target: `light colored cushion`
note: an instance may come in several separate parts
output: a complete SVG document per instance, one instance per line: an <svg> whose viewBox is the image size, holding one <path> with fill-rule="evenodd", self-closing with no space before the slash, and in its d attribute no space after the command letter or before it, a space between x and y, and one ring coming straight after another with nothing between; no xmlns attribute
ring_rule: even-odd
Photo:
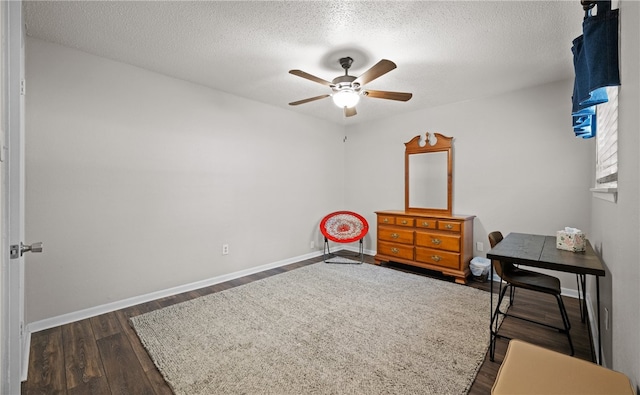
<svg viewBox="0 0 640 395"><path fill-rule="evenodd" d="M611 370L590 362L553 351L518 340L511 340L491 392L492 395L539 395L543 394L556 395L636 395L628 377L621 373Z"/></svg>

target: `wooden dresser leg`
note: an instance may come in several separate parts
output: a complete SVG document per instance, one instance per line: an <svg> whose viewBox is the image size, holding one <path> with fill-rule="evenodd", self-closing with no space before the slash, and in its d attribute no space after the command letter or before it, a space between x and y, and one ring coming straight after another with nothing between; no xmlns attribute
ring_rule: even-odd
<svg viewBox="0 0 640 395"><path fill-rule="evenodd" d="M466 277L456 277L455 280L456 283L460 284L465 285L467 284L467 280Z"/></svg>

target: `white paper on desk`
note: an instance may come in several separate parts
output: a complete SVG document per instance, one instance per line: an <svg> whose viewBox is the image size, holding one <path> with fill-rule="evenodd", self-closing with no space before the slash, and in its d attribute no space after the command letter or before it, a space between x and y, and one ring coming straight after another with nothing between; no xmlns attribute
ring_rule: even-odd
<svg viewBox="0 0 640 395"><path fill-rule="evenodd" d="M570 227L565 227L564 231L567 233L572 234L581 233L583 232L579 229Z"/></svg>

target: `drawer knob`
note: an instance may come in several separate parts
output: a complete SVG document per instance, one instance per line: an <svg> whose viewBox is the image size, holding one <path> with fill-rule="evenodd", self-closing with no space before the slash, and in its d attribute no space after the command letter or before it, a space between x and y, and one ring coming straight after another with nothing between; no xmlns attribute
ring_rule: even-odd
<svg viewBox="0 0 640 395"><path fill-rule="evenodd" d="M440 245L442 241L439 239L434 238L433 240L432 238L432 243L436 245Z"/></svg>
<svg viewBox="0 0 640 395"><path fill-rule="evenodd" d="M445 228L448 229L453 229L453 225L449 224L446 224Z"/></svg>
<svg viewBox="0 0 640 395"><path fill-rule="evenodd" d="M388 223L389 221L389 219L388 218L384 218L383 221L384 223Z"/></svg>
<svg viewBox="0 0 640 395"><path fill-rule="evenodd" d="M423 223L422 221L422 226L427 227L429 227L429 222L425 221Z"/></svg>
<svg viewBox="0 0 640 395"><path fill-rule="evenodd" d="M396 239L399 237L399 234L395 233L392 233L391 236L391 238Z"/></svg>
<svg viewBox="0 0 640 395"><path fill-rule="evenodd" d="M399 253L399 249L394 247L395 248L391 248L391 252L395 254L398 254Z"/></svg>
<svg viewBox="0 0 640 395"><path fill-rule="evenodd" d="M403 220L400 222L404 225L406 225L408 223L407 220Z"/></svg>
<svg viewBox="0 0 640 395"><path fill-rule="evenodd" d="M442 259L440 256L434 255L433 254L432 259L433 261L438 262Z"/></svg>

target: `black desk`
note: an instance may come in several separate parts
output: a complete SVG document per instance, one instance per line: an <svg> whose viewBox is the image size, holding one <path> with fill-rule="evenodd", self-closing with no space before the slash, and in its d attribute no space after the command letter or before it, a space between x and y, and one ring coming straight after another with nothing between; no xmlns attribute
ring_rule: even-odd
<svg viewBox="0 0 640 395"><path fill-rule="evenodd" d="M585 275L594 275L596 279L597 317L598 355L598 363L602 364L602 353L600 319L600 302L599 277L606 274L601 260L595 253L589 241L584 252L573 252L556 249L556 236L549 236L515 233L511 233L487 253L487 258L522 265L577 274L581 280L578 284L578 292L580 296L580 282L582 286L581 311L586 312L586 298ZM491 298L490 349L493 350L497 330L493 330L493 270L491 270Z"/></svg>

